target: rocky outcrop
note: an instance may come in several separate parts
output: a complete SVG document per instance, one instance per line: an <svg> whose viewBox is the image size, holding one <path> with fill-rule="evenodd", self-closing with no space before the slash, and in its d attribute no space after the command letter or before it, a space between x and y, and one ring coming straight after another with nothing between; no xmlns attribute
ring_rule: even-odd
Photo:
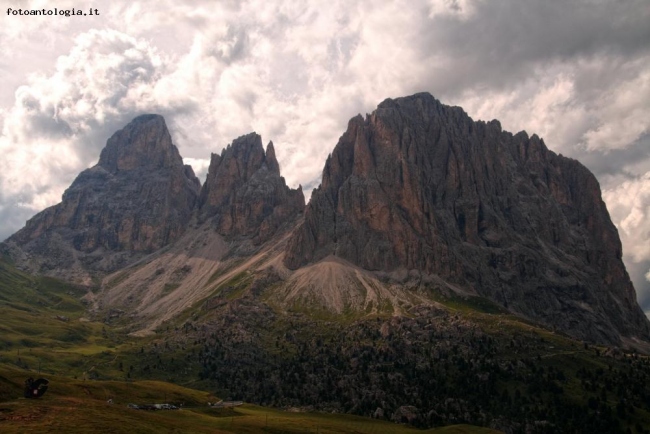
<svg viewBox="0 0 650 434"><path fill-rule="evenodd" d="M157 250L179 238L185 230L198 196L200 185L190 166L184 166L182 159L173 143L163 118L158 115L144 115L136 118L124 128L113 135L101 153L98 164L82 172L65 192L60 203L41 212L28 221L26 226L5 242L5 249L12 253L18 264L35 271L76 280L86 280L95 271L109 272L123 266L139 254Z"/></svg>
<svg viewBox="0 0 650 434"><path fill-rule="evenodd" d="M220 155L213 153L206 181L200 192L198 215L201 221L211 220L214 228L224 237L250 237L256 245L268 240L282 224L292 220L303 211L305 206L302 188L290 189L280 175L279 165L276 158L273 143L269 143L265 153L259 135L252 133L235 139Z"/></svg>
<svg viewBox="0 0 650 434"><path fill-rule="evenodd" d="M291 236L284 263L292 270L332 254L372 271L418 270L424 275L434 275L464 290L488 297L512 311L582 339L618 344L622 337L650 339L650 327L636 301L634 289L621 259L622 250L617 231L609 218L596 178L580 163L549 151L541 139L523 132L513 135L502 130L498 122L474 122L461 108L442 105L429 94L417 94L409 97L383 101L370 116L353 118L324 166L322 184L315 190L305 212L304 223Z"/></svg>

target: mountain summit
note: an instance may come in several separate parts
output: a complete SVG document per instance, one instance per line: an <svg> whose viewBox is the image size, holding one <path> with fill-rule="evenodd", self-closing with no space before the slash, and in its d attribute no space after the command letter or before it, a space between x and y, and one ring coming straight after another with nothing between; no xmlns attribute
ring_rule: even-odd
<svg viewBox="0 0 650 434"><path fill-rule="evenodd" d="M173 145L172 140L163 117L155 114L147 114L136 117L124 128L115 133L107 142L106 146L101 152L98 165L113 174L122 171L131 171L143 169L153 170L178 167L182 164L182 159L179 154L177 148Z"/></svg>
<svg viewBox="0 0 650 434"><path fill-rule="evenodd" d="M109 138L97 165L82 172L65 192L60 203L41 212L28 221L25 227L12 236L5 242L18 264L33 271L89 283L94 274L110 272L130 263L133 259L161 248L178 239L184 232L199 193L200 183L189 166L185 166L177 149L173 144L163 117L158 115L144 115L138 117ZM20 254L15 254L18 247Z"/></svg>
<svg viewBox="0 0 650 434"><path fill-rule="evenodd" d="M474 122L461 108L445 106L429 94L423 93L408 97L384 100L370 116L353 118L324 166L322 184L314 191L302 225L293 233L284 262L291 270L333 255L365 269L383 273L412 273L422 281L443 279L446 285L462 292L486 297L516 313L579 338L601 342L618 343L622 337L650 338L650 325L636 302L634 290L621 258L622 250L617 231L610 219L596 178L580 163L549 151L541 139L522 132L515 135L501 130L499 122Z"/></svg>
<svg viewBox="0 0 650 434"><path fill-rule="evenodd" d="M295 190L289 188L280 174L280 169L275 154L273 143L269 143L265 154L260 136L253 132L235 140L218 155L213 153L206 181L202 188L198 205L198 213L201 220L211 219L214 226L220 234L227 237L238 236L253 236L255 244L266 241L274 234L278 227L304 210L305 202L301 187Z"/></svg>

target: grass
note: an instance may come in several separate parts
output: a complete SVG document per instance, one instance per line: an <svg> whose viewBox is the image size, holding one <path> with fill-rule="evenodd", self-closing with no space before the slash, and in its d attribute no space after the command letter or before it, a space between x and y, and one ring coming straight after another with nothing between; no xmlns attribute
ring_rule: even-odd
<svg viewBox="0 0 650 434"><path fill-rule="evenodd" d="M0 382L0 396L4 402L0 405L0 430L4 433L45 431L74 433L131 432L209 432L210 426L194 416L192 412L182 413L169 412L153 413L127 409L127 403L132 402L140 404L168 402L181 403L191 407L203 406L206 402L217 399L208 393L185 388L167 383L151 381L134 382L74 380L64 376L46 376L50 381L50 386L47 392L42 398L35 400L19 398L22 394L22 380L36 373L0 365L0 377L6 381ZM185 431L183 426L189 426L191 430ZM108 404L107 399L112 399L114 404Z"/></svg>
<svg viewBox="0 0 650 434"><path fill-rule="evenodd" d="M207 402L213 402L218 399L206 392L202 392L163 382L149 381L129 382L107 381L82 381L56 376L48 377L51 386L42 398L34 400L19 398L22 393L22 382L31 372L0 365L0 430L4 433L44 432L90 433L269 433L382 433L390 434L425 433L491 433L496 431L468 426L455 426L422 431L402 425L349 415L317 413L297 413L246 405L232 409L215 409L207 406ZM128 403L142 404L163 402L183 404L183 409L176 411L142 411L127 408Z"/></svg>
<svg viewBox="0 0 650 434"><path fill-rule="evenodd" d="M31 369L39 369L48 374L79 376L108 357L124 343L125 339L112 331L108 325L86 319L86 306L79 300L88 291L84 288L64 284L54 279L30 276L17 270L4 262L0 261L0 334L2 338L0 345L0 363Z"/></svg>
<svg viewBox="0 0 650 434"><path fill-rule="evenodd" d="M227 299L232 300L240 297L248 285L252 282L253 278L252 274L245 271L237 274L227 281L221 284L217 287L213 293L215 295L225 295ZM224 294L226 289L229 289L228 293Z"/></svg>
<svg viewBox="0 0 650 434"><path fill-rule="evenodd" d="M86 318L86 306L79 300L88 290L51 279L29 276L0 260L0 421L0 432L102 432L275 433L486 433L495 431L469 426L451 426L422 432L406 426L350 415L316 413L295 413L247 405L233 409L212 409L204 404L217 398L208 393L160 381L126 381L128 377L151 377L201 386L205 383L190 381L198 378L198 365L184 372L196 348L190 343L169 341L173 348L169 351L151 351L151 344L168 345L162 328L157 336L140 339L128 338L112 326ZM433 298L460 316L474 322L486 334L504 340L534 341L549 349L538 364L566 372L568 381L562 385L565 394L576 402L584 402L587 398L574 374L581 367L608 369L607 364L575 341L529 324L482 298L432 294ZM295 316L279 316L268 329L261 331L263 345L267 345L270 354L296 352L292 342L276 349L274 339L294 329L294 321L298 326L298 341L320 338L325 341L335 338L338 329L358 320L392 316L392 306L388 300L379 299L379 312L370 315L348 309L338 315L303 304L294 305L289 314L304 314L306 322ZM240 297L251 284L251 273L243 272L218 285L213 294L229 300ZM51 388L41 400L22 399L22 382L28 377L41 375L51 380ZM186 403L184 410L152 412L130 410L125 405L130 402L138 403L165 402ZM524 347L514 349L503 357L512 361L534 356ZM182 327L184 319L200 314L193 308L163 327ZM143 366L156 363L174 367L164 373L142 370ZM513 394L520 384L503 383L499 386ZM650 421L650 415L637 408L637 420ZM615 406L614 395L609 394L610 405Z"/></svg>
<svg viewBox="0 0 650 434"><path fill-rule="evenodd" d="M478 312L488 314L508 314L509 312L505 309L497 304L483 297L477 296L462 296L455 294L449 294L445 295L431 289L427 295L433 300L442 304L451 309L461 312Z"/></svg>

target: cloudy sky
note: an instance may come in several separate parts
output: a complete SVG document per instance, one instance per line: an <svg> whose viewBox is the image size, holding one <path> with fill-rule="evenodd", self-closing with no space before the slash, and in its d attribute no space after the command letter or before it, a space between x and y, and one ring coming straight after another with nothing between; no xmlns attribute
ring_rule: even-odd
<svg viewBox="0 0 650 434"><path fill-rule="evenodd" d="M461 106L475 119L499 119L505 129L540 134L551 150L580 160L598 176L604 197L624 244L624 258L645 311L650 309L650 24L650 3L646 0L433 0L383 1L170 0L52 1L0 0L0 240L15 232L34 213L59 201L62 193L80 171L95 164L108 136L138 114L153 112L164 114L180 152L201 178L205 176L210 152L218 152L237 136L256 130L265 141L273 140L287 183L310 190L318 184L322 165L352 116L371 112L381 100L427 90L444 103ZM53 9L96 8L100 16L32 16L6 15L7 9Z"/></svg>

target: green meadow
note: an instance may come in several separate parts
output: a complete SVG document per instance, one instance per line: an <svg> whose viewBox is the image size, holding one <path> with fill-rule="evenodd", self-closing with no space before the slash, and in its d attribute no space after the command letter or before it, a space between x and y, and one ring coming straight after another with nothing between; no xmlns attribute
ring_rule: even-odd
<svg viewBox="0 0 650 434"><path fill-rule="evenodd" d="M454 433L489 433L493 430L461 425L422 431L404 425L349 415L285 411L246 404L240 407L219 409L208 406L208 402L216 402L220 398L206 391L192 389L168 382L144 379L136 374L133 365L140 363L138 349L152 344L153 339L127 337L122 331L89 314L88 306L81 300L88 290L59 282L54 279L32 276L15 269L4 261L0 261L0 433L48 432L67 433L340 433L408 433L419 432ZM23 398L23 383L29 377L46 378L50 381L48 391L39 399ZM183 407L179 410L146 411L127 408L129 403L139 404L156 403L171 403Z"/></svg>

